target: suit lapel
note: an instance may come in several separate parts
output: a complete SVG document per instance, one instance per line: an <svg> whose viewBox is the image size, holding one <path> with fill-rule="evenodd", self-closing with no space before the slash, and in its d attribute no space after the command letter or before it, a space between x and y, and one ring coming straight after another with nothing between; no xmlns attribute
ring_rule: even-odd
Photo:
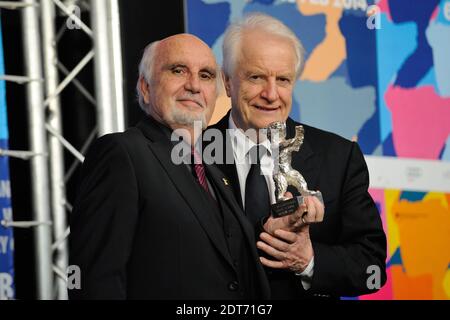
<svg viewBox="0 0 450 320"><path fill-rule="evenodd" d="M251 234L251 227L249 223L244 219L244 215L234 197L233 191L234 187L228 181L227 177L217 168L212 165L205 165L208 173L208 177L210 177L217 189L225 200L231 210L245 230L246 236L248 236L249 231ZM241 222L245 220L245 223Z"/></svg>
<svg viewBox="0 0 450 320"><path fill-rule="evenodd" d="M230 114L230 110L217 124L211 127L219 130L224 138L223 145L223 154L224 156L223 163L215 164L230 180L232 187L233 192L238 203L241 209L243 210L243 203L241 193L240 185L238 177L237 170L235 165L234 160L233 150L231 142L231 138L227 131L228 127L228 123ZM226 159L231 159L233 163L227 163Z"/></svg>
<svg viewBox="0 0 450 320"><path fill-rule="evenodd" d="M270 287L264 270L262 266L259 262L259 256L256 247L254 230L250 223L245 216L243 209L240 185L236 167L234 160L233 150L231 142L231 138L227 131L228 127L230 111L219 122L211 127L220 131L225 139L223 149L223 154L225 158L222 164L216 164L216 167L210 166L207 167L210 172L211 179L214 179L219 191L223 196L244 232L244 236L252 254L252 258L256 263L256 270L263 295L266 299L270 297ZM226 185L221 181L224 177L230 179L228 185ZM227 164L225 159L233 159L232 163ZM230 153L227 158L227 152Z"/></svg>
<svg viewBox="0 0 450 320"><path fill-rule="evenodd" d="M218 165L219 169L230 179L230 183L233 187L232 190L236 200L241 210L243 210L242 198L241 194L240 185L235 164L220 164L222 165Z"/></svg>
<svg viewBox="0 0 450 320"><path fill-rule="evenodd" d="M256 248L254 232L250 223L249 223L242 210L237 203L233 194L234 186L226 182L227 178L225 176L219 169L212 165L205 165L209 177L215 185L217 190L225 201L228 206L242 228L245 239L252 255L252 259L256 264L256 269L262 290L268 295L270 290L265 273L262 267L259 263L259 257Z"/></svg>
<svg viewBox="0 0 450 320"><path fill-rule="evenodd" d="M160 129L157 124L153 123L156 120L146 119L136 126L141 129L145 136L150 140L149 144L149 148L154 155L158 160L177 190L189 206L207 235L218 251L221 253L231 266L233 266L224 237L220 237L223 233L219 225L214 219L211 212L207 210L210 206L205 199L204 195L201 194L202 190L196 185L192 175L184 164L176 165L172 162L170 155L172 149L172 145L168 139Z"/></svg>

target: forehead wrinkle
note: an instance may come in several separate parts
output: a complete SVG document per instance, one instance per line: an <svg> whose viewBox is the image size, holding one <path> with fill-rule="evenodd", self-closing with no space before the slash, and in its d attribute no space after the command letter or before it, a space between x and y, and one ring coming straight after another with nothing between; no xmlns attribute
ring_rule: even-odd
<svg viewBox="0 0 450 320"><path fill-rule="evenodd" d="M269 64L271 69L275 68L278 74L292 74L295 70L295 65L296 57L294 48L290 42L286 38L275 35L266 35L258 31L251 30L243 33L240 45L240 53L237 60L239 64L245 63L244 66L251 64L251 67L259 68L262 70L270 69L264 64ZM274 60L273 55L281 54L288 60L293 57L292 66L287 65L287 61L278 59ZM264 43L263 46L268 46L270 50L260 50L256 49L262 44L260 43Z"/></svg>
<svg viewBox="0 0 450 320"><path fill-rule="evenodd" d="M198 70L212 70L217 71L217 63L212 55L208 55L204 58L198 59L198 57L193 57L193 53L189 50L183 50L187 53L184 54L177 50L170 50L167 52L162 52L158 60L162 63L163 67L165 68L173 66L181 66L190 69L198 68ZM203 50L203 56L205 56L205 52Z"/></svg>

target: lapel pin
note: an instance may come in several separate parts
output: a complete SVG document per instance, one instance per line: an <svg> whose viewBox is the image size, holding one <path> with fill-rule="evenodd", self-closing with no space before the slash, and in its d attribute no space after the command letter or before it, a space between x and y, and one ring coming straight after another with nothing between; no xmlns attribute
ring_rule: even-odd
<svg viewBox="0 0 450 320"><path fill-rule="evenodd" d="M222 178L223 181L226 186L230 185L229 184L229 183L228 179L224 178Z"/></svg>

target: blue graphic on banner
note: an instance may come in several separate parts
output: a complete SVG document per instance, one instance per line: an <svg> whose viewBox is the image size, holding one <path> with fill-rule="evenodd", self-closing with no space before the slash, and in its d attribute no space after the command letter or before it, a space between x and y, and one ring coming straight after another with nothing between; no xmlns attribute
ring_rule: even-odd
<svg viewBox="0 0 450 320"><path fill-rule="evenodd" d="M12 227L5 227L0 223L0 300L10 299L14 299L15 295L13 252L14 248L13 231ZM12 221L11 194L9 172L9 164L8 157L0 156L0 221ZM0 81L0 149L8 149L8 137L7 114L6 104L5 81ZM0 74L5 74L3 56L3 51L2 34L0 28Z"/></svg>

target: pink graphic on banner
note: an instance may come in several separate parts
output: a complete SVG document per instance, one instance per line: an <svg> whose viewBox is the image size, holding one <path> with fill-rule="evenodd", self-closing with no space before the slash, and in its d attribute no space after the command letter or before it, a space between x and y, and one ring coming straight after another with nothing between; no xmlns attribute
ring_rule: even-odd
<svg viewBox="0 0 450 320"><path fill-rule="evenodd" d="M376 5L380 8L380 12L386 14L389 21L392 21L392 18L390 12L389 5L387 0L380 0L378 4Z"/></svg>
<svg viewBox="0 0 450 320"><path fill-rule="evenodd" d="M399 87L395 87L391 85L386 92L385 97L385 101L392 115L392 124L393 128L392 132L394 145L397 156L401 157L431 159L438 159L443 148L450 133L450 98L443 98L438 95L433 86L426 86L408 89Z"/></svg>

